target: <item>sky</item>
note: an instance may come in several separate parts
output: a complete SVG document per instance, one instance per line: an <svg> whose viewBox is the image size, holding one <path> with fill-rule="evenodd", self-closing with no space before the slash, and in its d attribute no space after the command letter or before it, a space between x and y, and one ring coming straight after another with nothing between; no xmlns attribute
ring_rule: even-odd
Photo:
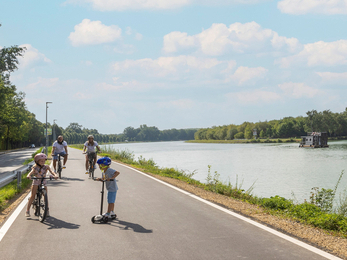
<svg viewBox="0 0 347 260"><path fill-rule="evenodd" d="M19 69L11 74L11 80L18 90L24 92L27 109L36 115L37 119L44 123L46 119L46 102L50 102L47 115L48 121L65 128L73 121L88 129L96 129L103 134L120 134L127 126L137 128L141 125L156 126L161 130L170 129L198 128L279 119L290 116L306 116L306 112L314 109L318 111L329 110L340 113L347 107L346 93L347 69L347 1L343 0L129 0L52 0L48 1L0 0L0 48L16 45L27 48L24 56L19 59Z"/></svg>

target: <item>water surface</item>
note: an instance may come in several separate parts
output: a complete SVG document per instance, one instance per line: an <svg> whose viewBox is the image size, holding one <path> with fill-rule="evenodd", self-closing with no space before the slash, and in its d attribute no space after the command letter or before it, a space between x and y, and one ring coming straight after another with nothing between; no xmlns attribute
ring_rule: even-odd
<svg viewBox="0 0 347 260"><path fill-rule="evenodd" d="M208 165L211 165L212 175L216 170L220 176L220 181L230 181L234 186L238 177L238 184L242 184L242 188L247 190L254 184L253 194L262 197L268 197L276 195L292 199L294 194L296 199L301 202L305 199L309 199L311 188L316 187L334 189L341 171L347 169L347 141L341 141L329 142L330 147L317 149L299 148L297 143L263 144L214 144L189 143L179 142L136 143L116 144L110 145L111 148L122 150L126 149L134 153L136 160L140 155L147 159L153 159L159 167L171 167L186 171L187 173L196 172L193 178L205 183L208 172ZM338 194L347 188L347 172L339 185Z"/></svg>

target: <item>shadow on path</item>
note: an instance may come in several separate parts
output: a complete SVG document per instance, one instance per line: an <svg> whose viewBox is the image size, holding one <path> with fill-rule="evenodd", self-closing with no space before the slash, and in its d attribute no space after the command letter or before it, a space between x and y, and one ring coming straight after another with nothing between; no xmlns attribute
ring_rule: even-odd
<svg viewBox="0 0 347 260"><path fill-rule="evenodd" d="M51 217L46 218L44 222L42 223L48 226L48 229L60 229L64 228L65 229L77 229L81 226L80 225L67 222L63 221L51 216Z"/></svg>
<svg viewBox="0 0 347 260"><path fill-rule="evenodd" d="M84 179L76 178L62 177L61 180L70 181L86 181Z"/></svg>
<svg viewBox="0 0 347 260"><path fill-rule="evenodd" d="M153 230L151 230L147 229L142 226L138 224L133 223L120 220L116 219L118 220L114 220L107 223L112 226L117 227L122 230L127 230L131 229L135 232L142 233L153 233Z"/></svg>

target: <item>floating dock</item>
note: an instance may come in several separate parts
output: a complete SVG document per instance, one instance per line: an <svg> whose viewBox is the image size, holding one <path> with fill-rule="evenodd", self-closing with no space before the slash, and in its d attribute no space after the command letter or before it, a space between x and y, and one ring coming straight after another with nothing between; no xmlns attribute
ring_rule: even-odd
<svg viewBox="0 0 347 260"><path fill-rule="evenodd" d="M327 144L328 138L328 136L326 132L312 132L305 136L301 136L301 141L299 147L310 148L326 148L330 146Z"/></svg>

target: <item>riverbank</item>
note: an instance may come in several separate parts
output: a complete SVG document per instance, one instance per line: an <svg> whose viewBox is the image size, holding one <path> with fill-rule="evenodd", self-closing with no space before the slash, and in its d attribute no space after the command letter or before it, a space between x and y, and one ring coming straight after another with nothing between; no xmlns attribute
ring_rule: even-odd
<svg viewBox="0 0 347 260"><path fill-rule="evenodd" d="M189 140L184 142L191 143L229 143L234 144L253 143L300 143L301 139L289 138L280 139L243 139L223 140Z"/></svg>

